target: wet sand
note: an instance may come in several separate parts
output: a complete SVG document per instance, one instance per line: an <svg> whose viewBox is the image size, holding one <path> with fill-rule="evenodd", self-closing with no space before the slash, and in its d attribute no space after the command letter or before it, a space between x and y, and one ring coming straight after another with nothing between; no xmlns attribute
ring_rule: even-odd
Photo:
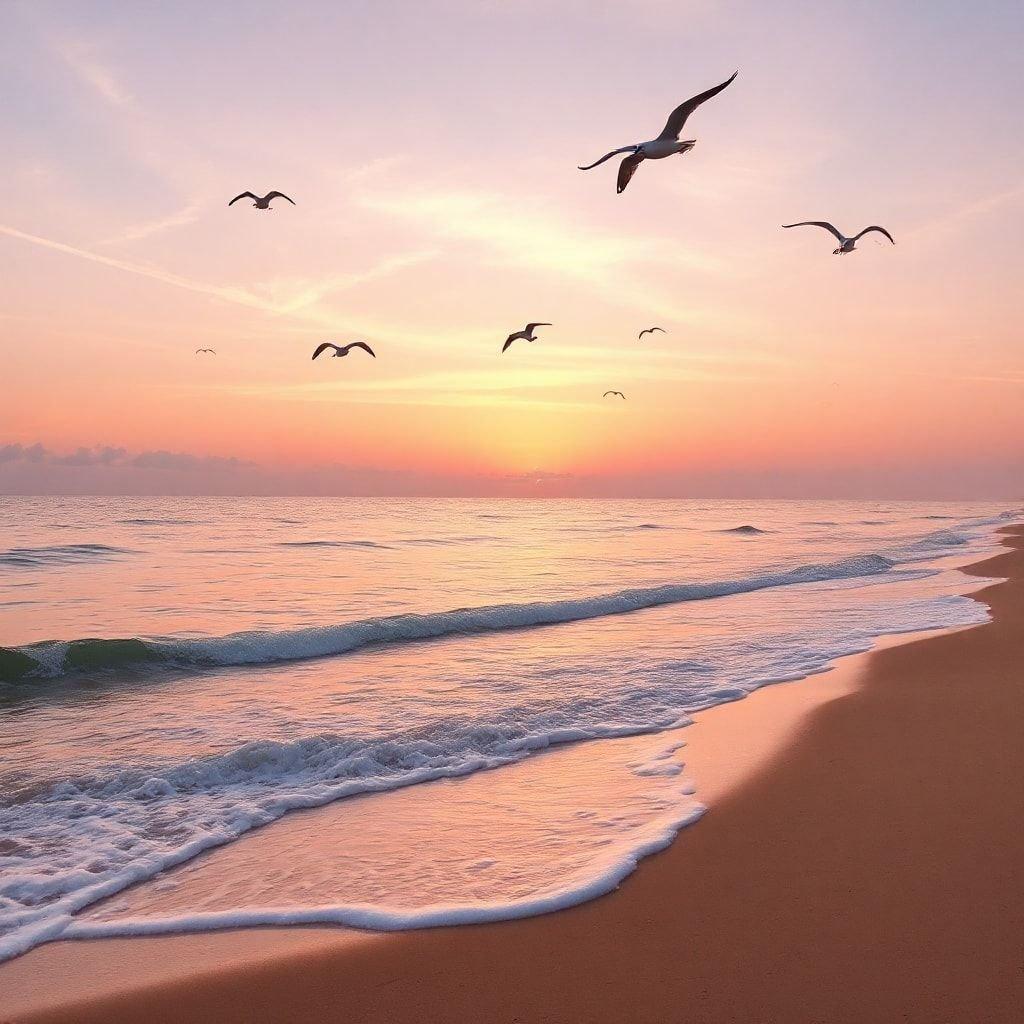
<svg viewBox="0 0 1024 1024"><path fill-rule="evenodd" d="M649 858L615 893L571 910L518 922L382 935L323 928L264 929L176 937L53 943L0 967L0 1017L19 1022L369 1022L781 1022L1018 1022L1024 1018L1024 740L1024 530L1014 528L1008 541L1015 549L973 567L977 575L1008 577L976 594L992 608L991 624L894 646L850 660L824 678L766 688L744 701L707 711L685 734L684 761L710 811L664 852Z"/></svg>

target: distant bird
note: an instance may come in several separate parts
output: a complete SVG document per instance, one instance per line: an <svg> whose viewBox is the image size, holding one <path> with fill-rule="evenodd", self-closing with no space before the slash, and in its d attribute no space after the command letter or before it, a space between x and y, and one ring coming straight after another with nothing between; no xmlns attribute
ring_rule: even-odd
<svg viewBox="0 0 1024 1024"><path fill-rule="evenodd" d="M857 241L866 234L870 232L878 232L883 235L895 246L895 241L885 228L875 225L869 226L853 237L845 237L835 226L828 222L818 221L809 221L783 225L782 228L791 228L799 226L817 226L825 229L835 236L840 243L840 247L832 251L837 255L853 252Z"/></svg>
<svg viewBox="0 0 1024 1024"><path fill-rule="evenodd" d="M216 355L215 349L207 348L200 348L196 350L196 354L207 353Z"/></svg>
<svg viewBox="0 0 1024 1024"><path fill-rule="evenodd" d="M230 206L239 200L247 197L253 199L253 205L256 209L265 210L271 209L270 203L275 198L282 198L295 205L294 201L284 194L278 191L272 191L260 198L251 192L247 191L240 194L231 200L228 205Z"/></svg>
<svg viewBox="0 0 1024 1024"><path fill-rule="evenodd" d="M311 359L315 359L327 349L334 349L334 353L333 358L339 358L347 356L352 349L357 348L361 349L365 351L375 358L375 353L365 342L357 341L344 346L340 346L331 342L323 342L316 348Z"/></svg>
<svg viewBox="0 0 1024 1024"><path fill-rule="evenodd" d="M651 333L656 331L664 333L667 333L663 328L655 326L643 330L638 334L638 339L642 339L645 334Z"/></svg>
<svg viewBox="0 0 1024 1024"><path fill-rule="evenodd" d="M660 135L651 141L619 148L607 154L590 165L580 166L579 170L588 170L599 165L619 153L630 153L620 164L617 180L617 194L624 191L640 163L646 159L660 159L677 154L684 154L694 147L696 140L680 140L679 136L688 118L700 105L726 88L736 77L739 72L735 72L728 80L682 103L670 115Z"/></svg>
<svg viewBox="0 0 1024 1024"><path fill-rule="evenodd" d="M625 400L625 396L622 392L618 391L608 391L604 393L603 397L618 396L624 400Z"/></svg>
<svg viewBox="0 0 1024 1024"><path fill-rule="evenodd" d="M500 352L504 353L511 345L516 340L525 340L532 343L536 338L535 329L540 326L550 326L553 324L540 322L532 322L527 324L523 330L509 334Z"/></svg>

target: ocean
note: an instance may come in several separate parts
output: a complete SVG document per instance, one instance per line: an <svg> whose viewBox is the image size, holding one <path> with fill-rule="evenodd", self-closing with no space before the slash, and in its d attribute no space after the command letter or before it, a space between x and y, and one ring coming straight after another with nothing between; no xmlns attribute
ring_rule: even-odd
<svg viewBox="0 0 1024 1024"><path fill-rule="evenodd" d="M700 814L700 779L685 777L674 754L691 713L740 698L769 683L812 677L885 635L985 622L985 608L965 595L978 585L954 568L996 550L995 528L1019 518L1018 511L990 503L323 499L279 498L0 498L0 961L57 937L145 934L250 924L329 922L384 929L507 918L555 909L602 894ZM329 855L303 860L303 851L322 841L330 812Z"/></svg>

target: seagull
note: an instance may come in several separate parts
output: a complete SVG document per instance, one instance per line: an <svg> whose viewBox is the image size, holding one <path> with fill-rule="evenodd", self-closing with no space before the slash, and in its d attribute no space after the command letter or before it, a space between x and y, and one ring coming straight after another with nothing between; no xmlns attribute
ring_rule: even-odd
<svg viewBox="0 0 1024 1024"><path fill-rule="evenodd" d="M228 205L230 206L239 200L247 197L253 199L253 205L256 209L265 210L271 209L270 203L275 198L282 198L295 205L294 201L284 194L278 191L272 191L260 198L251 192L247 191L240 194L231 200Z"/></svg>
<svg viewBox="0 0 1024 1024"><path fill-rule="evenodd" d="M216 355L215 349L207 348L200 348L196 350L196 354L207 353Z"/></svg>
<svg viewBox="0 0 1024 1024"><path fill-rule="evenodd" d="M638 334L638 339L642 339L645 334L654 332L656 331L664 333L667 333L663 328L655 326L643 330Z"/></svg>
<svg viewBox="0 0 1024 1024"><path fill-rule="evenodd" d="M515 332L509 335L504 344L501 351L503 353L508 349L515 340L521 339L530 342L536 341L535 329L540 326L550 326L553 324L538 322L532 322L527 324L523 330Z"/></svg>
<svg viewBox="0 0 1024 1024"><path fill-rule="evenodd" d="M885 228L875 225L867 227L853 237L845 237L833 224L822 221L808 221L792 224L782 225L783 228L790 228L798 226L817 226L825 229L835 236L840 243L840 247L832 251L834 255L838 255L850 253L854 251L856 243L861 237L870 232L878 232L883 235L895 246L895 241Z"/></svg>
<svg viewBox="0 0 1024 1024"><path fill-rule="evenodd" d="M696 140L680 140L679 136L688 118L700 105L726 88L736 77L739 72L735 72L728 80L682 103L671 113L661 134L654 140L617 149L607 154L590 165L580 166L579 170L588 170L621 153L629 153L620 164L617 181L617 194L624 191L640 163L646 159L660 159L677 154L684 154L694 147Z"/></svg>
<svg viewBox="0 0 1024 1024"><path fill-rule="evenodd" d="M616 396L616 395L625 400L625 396L622 392L618 391L608 391L604 393L603 397Z"/></svg>
<svg viewBox="0 0 1024 1024"><path fill-rule="evenodd" d="M340 346L331 342L323 342L316 348L311 359L315 359L327 349L334 349L334 353L333 358L339 358L347 356L352 349L357 348L364 350L375 358L375 353L365 342L357 341L344 346Z"/></svg>

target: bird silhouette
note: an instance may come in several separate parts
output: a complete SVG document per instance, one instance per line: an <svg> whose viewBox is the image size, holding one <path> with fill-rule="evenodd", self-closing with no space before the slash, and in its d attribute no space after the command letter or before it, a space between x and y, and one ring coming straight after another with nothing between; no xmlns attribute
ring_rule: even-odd
<svg viewBox="0 0 1024 1024"><path fill-rule="evenodd" d="M832 223L821 221L808 221L782 225L783 228L791 228L799 226L818 226L832 233L840 243L840 247L832 251L836 255L846 254L854 251L856 243L863 236L871 232L878 232L883 235L895 246L895 242L891 235L885 228L875 225L867 227L856 235L851 237L844 236Z"/></svg>
<svg viewBox="0 0 1024 1024"><path fill-rule="evenodd" d="M680 140L679 136L688 118L700 105L726 88L736 77L739 72L734 72L732 76L723 83L693 97L681 104L672 111L660 135L654 140L619 148L608 153L590 165L580 166L579 170L588 170L621 153L629 153L620 164L617 179L617 193L622 193L629 183L638 166L646 159L662 159L673 155L686 153L694 147L696 140Z"/></svg>
<svg viewBox="0 0 1024 1024"><path fill-rule="evenodd" d="M293 205L297 205L288 196L278 191L272 191L261 197L256 196L253 192L246 191L233 198L228 204L229 207L239 200L247 197L253 200L253 207L260 210L267 210L271 209L270 203L275 198L279 197L285 199Z"/></svg>
<svg viewBox="0 0 1024 1024"><path fill-rule="evenodd" d="M536 322L532 322L527 324L524 329L510 334L504 343L501 352L504 353L511 345L516 340L525 340L529 342L536 340L535 329L540 326L551 326L551 323Z"/></svg>
<svg viewBox="0 0 1024 1024"><path fill-rule="evenodd" d="M215 349L207 348L200 348L196 350L196 354L207 353L216 355Z"/></svg>
<svg viewBox="0 0 1024 1024"><path fill-rule="evenodd" d="M622 392L618 391L606 391L602 397L617 396L625 400L625 396Z"/></svg>
<svg viewBox="0 0 1024 1024"><path fill-rule="evenodd" d="M638 339L642 339L644 335L649 333L658 332L667 333L663 328L655 326L643 330L638 334Z"/></svg>
<svg viewBox="0 0 1024 1024"><path fill-rule="evenodd" d="M331 342L323 342L316 348L311 358L315 359L327 349L334 349L334 353L332 358L339 358L347 356L352 349L357 348L365 351L375 358L375 353L365 342L357 341L344 346L340 346Z"/></svg>

